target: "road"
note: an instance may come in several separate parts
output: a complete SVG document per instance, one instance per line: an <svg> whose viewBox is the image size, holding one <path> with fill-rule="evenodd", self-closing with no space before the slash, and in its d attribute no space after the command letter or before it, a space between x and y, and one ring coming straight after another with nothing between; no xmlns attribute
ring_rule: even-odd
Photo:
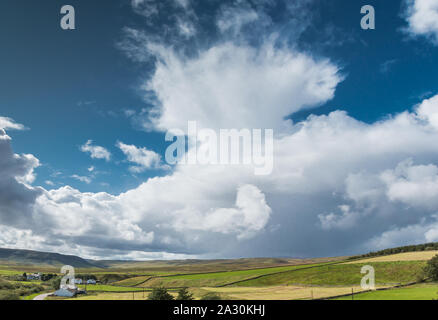
<svg viewBox="0 0 438 320"><path fill-rule="evenodd" d="M33 298L33 300L43 300L50 295L54 294L52 293L54 292L50 293L41 294Z"/></svg>

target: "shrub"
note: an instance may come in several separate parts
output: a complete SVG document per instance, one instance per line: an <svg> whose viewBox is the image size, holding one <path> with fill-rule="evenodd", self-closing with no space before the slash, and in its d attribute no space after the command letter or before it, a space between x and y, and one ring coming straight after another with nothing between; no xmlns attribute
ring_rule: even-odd
<svg viewBox="0 0 438 320"><path fill-rule="evenodd" d="M15 289L15 286L11 283L7 281L0 279L0 290L10 290Z"/></svg>
<svg viewBox="0 0 438 320"><path fill-rule="evenodd" d="M188 288L183 288L178 291L178 296L176 300L194 300L193 295L188 290Z"/></svg>
<svg viewBox="0 0 438 320"><path fill-rule="evenodd" d="M51 289L56 290L60 289L61 279L60 277L56 277L56 278L51 279L48 283L51 288Z"/></svg>
<svg viewBox="0 0 438 320"><path fill-rule="evenodd" d="M163 287L158 287L160 288L154 288L147 298L150 300L174 300L174 297L168 293L167 289Z"/></svg>
<svg viewBox="0 0 438 320"><path fill-rule="evenodd" d="M42 274L41 279L41 280L45 282L46 281L48 281L56 277L58 275L54 274Z"/></svg>
<svg viewBox="0 0 438 320"><path fill-rule="evenodd" d="M433 281L438 281L438 255L437 255L428 261L424 269L424 271L425 275Z"/></svg>
<svg viewBox="0 0 438 320"><path fill-rule="evenodd" d="M20 300L20 298L19 294L14 291L0 291L0 300Z"/></svg>
<svg viewBox="0 0 438 320"><path fill-rule="evenodd" d="M425 271L425 268L419 272L416 276L416 282L418 283L425 282L427 280L428 276Z"/></svg>

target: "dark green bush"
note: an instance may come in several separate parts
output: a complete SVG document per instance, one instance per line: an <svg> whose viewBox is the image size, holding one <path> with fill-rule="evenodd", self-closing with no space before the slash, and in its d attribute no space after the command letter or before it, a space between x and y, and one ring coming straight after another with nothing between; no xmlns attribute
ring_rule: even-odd
<svg viewBox="0 0 438 320"><path fill-rule="evenodd" d="M433 281L438 281L438 255L437 255L428 261L424 269L424 274L425 274L427 278L431 279Z"/></svg>
<svg viewBox="0 0 438 320"><path fill-rule="evenodd" d="M62 277L57 277L55 278L54 278L48 281L49 286L54 290L58 290L60 288L61 278Z"/></svg>
<svg viewBox="0 0 438 320"><path fill-rule="evenodd" d="M188 290L188 288L181 288L178 292L178 296L176 300L186 300L184 301L190 300L194 300L193 295Z"/></svg>
<svg viewBox="0 0 438 320"><path fill-rule="evenodd" d="M174 300L174 297L168 293L167 289L163 287L158 287L160 288L154 288L147 298L150 300Z"/></svg>

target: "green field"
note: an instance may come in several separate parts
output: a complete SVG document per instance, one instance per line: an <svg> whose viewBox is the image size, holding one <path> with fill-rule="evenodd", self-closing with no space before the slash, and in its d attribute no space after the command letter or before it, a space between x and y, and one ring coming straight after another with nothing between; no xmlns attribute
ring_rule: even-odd
<svg viewBox="0 0 438 320"><path fill-rule="evenodd" d="M8 269L4 267L4 269L0 267L0 274L1 276L18 275L22 275L23 273L24 272L20 271Z"/></svg>
<svg viewBox="0 0 438 320"><path fill-rule="evenodd" d="M214 287L228 285L240 281L257 277L284 272L317 266L318 265L296 265L294 266L289 266L270 268L246 270L224 272L212 273L194 274L152 278L139 286L144 287L153 287L162 286L170 288L181 287Z"/></svg>
<svg viewBox="0 0 438 320"><path fill-rule="evenodd" d="M124 286L129 286L129 287L133 286L137 286L143 283L151 278L151 276L141 276L137 277L134 277L130 278L120 281L113 283L113 285Z"/></svg>
<svg viewBox="0 0 438 320"><path fill-rule="evenodd" d="M139 291L143 291L143 288L131 287L116 286L110 285L102 285L98 284L96 285L87 285L87 288L86 286L88 292L128 292ZM82 285L78 287L82 288L80 289L85 289L85 285Z"/></svg>
<svg viewBox="0 0 438 320"><path fill-rule="evenodd" d="M438 284L424 284L422 285L417 285L409 287L377 291L362 293L354 295L354 300L438 300ZM352 300L352 296L347 296L345 297L337 298L332 300Z"/></svg>
<svg viewBox="0 0 438 320"><path fill-rule="evenodd" d="M281 285L302 285L335 286L353 286L359 284L363 276L360 271L363 264L341 264L337 265L321 266L317 268L299 270L283 273L270 275L234 284L234 286L251 287L276 286ZM376 283L381 285L390 284L407 283L416 281L417 275L421 270L426 262L418 261L408 261L406 262L389 262L371 263L367 264L375 267Z"/></svg>

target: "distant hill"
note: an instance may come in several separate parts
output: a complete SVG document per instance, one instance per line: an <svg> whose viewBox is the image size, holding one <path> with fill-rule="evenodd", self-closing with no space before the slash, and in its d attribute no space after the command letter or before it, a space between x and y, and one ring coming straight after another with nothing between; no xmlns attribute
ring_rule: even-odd
<svg viewBox="0 0 438 320"><path fill-rule="evenodd" d="M92 268L101 267L101 265L88 260L83 259L79 257L70 255L64 255L56 253L40 252L27 250L9 249L4 249L0 248L0 264L11 265L36 265L57 266L70 265L77 268Z"/></svg>
<svg viewBox="0 0 438 320"><path fill-rule="evenodd" d="M70 265L76 268L135 269L145 269L152 270L190 272L197 271L201 272L223 270L247 269L273 267L288 265L311 264L336 261L346 259L368 258L407 252L438 250L438 242L417 245L413 245L395 248L391 248L375 252L349 257L336 257L307 259L291 258L254 258L232 259L202 260L191 259L187 260L169 260L139 261L109 260L96 260L84 259L77 256L27 250L11 249L4 249L0 248L0 265L15 265L44 266L59 267L65 265Z"/></svg>
<svg viewBox="0 0 438 320"><path fill-rule="evenodd" d="M202 260L191 259L185 260L165 260L143 261L127 261L107 260L95 261L100 265L105 266L106 268L122 270L147 270L151 271L188 273L199 272L199 273L225 271L253 269L285 266L307 264L312 264L345 260L346 257L334 257L330 258L316 258L310 259L288 258L254 258L232 259Z"/></svg>
<svg viewBox="0 0 438 320"><path fill-rule="evenodd" d="M185 260L165 260L143 261L105 260L98 260L84 259L77 256L27 250L13 249L4 249L0 248L0 265L19 266L36 266L59 267L65 265L70 265L76 268L81 268L130 269L135 270L140 269L188 272L198 271L201 272L210 271L261 268L300 264L308 264L333 261L341 259L341 257L331 258L300 259L288 258L254 258L232 259L204 260L197 260L193 259Z"/></svg>

